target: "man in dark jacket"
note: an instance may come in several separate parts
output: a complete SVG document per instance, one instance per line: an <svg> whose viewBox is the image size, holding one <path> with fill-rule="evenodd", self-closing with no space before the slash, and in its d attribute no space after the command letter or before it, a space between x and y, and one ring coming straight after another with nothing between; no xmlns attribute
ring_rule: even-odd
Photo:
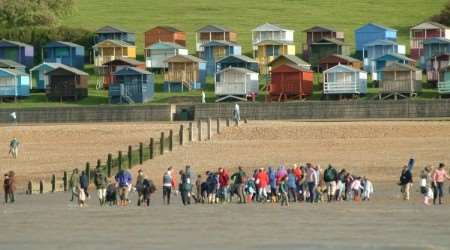
<svg viewBox="0 0 450 250"><path fill-rule="evenodd" d="M180 192L183 205L190 205L190 194L192 190L192 187L190 183L189 182L189 178L187 174L182 170L179 172L181 180L179 187Z"/></svg>
<svg viewBox="0 0 450 250"><path fill-rule="evenodd" d="M87 175L83 170L80 176L80 186L84 191L86 195L86 198L89 198L88 188L89 186L89 180Z"/></svg>
<svg viewBox="0 0 450 250"><path fill-rule="evenodd" d="M409 200L410 198L410 190L412 185L413 179L412 173L410 169L408 166L404 166L400 177L400 181L401 191L403 194L403 195L404 200Z"/></svg>
<svg viewBox="0 0 450 250"><path fill-rule="evenodd" d="M245 203L245 193L244 193L246 174L243 170L241 166L238 167L238 172L234 173L231 177L232 180L234 180L234 185L237 186L237 191L240 201L240 203Z"/></svg>
<svg viewBox="0 0 450 250"><path fill-rule="evenodd" d="M331 163L326 170L324 172L324 180L326 184L327 189L328 201L329 202L330 202L335 198L336 190L336 183L337 173L336 169L331 166Z"/></svg>
<svg viewBox="0 0 450 250"><path fill-rule="evenodd" d="M103 172L99 167L97 167L95 173L94 179L94 183L96 187L99 200L101 206L103 206L105 204L106 198L106 188L108 184L108 181L106 176Z"/></svg>

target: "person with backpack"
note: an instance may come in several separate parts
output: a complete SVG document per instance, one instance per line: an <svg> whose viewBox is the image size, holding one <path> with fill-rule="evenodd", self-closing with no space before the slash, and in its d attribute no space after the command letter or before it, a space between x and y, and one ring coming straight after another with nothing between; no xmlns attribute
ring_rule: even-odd
<svg viewBox="0 0 450 250"><path fill-rule="evenodd" d="M150 204L151 199L151 195L156 191L156 188L152 180L150 179L145 178L143 181L143 185L142 198L139 199L139 202L140 201L148 207ZM140 205L140 204L141 203L137 204Z"/></svg>
<svg viewBox="0 0 450 250"><path fill-rule="evenodd" d="M100 168L100 167L97 166L95 172L94 179L94 183L96 187L98 197L100 204L100 206L103 206L105 204L106 200L106 188L108 184L108 180L106 176Z"/></svg>
<svg viewBox="0 0 450 250"><path fill-rule="evenodd" d="M330 202L335 199L336 191L336 186L337 172L335 168L330 164L326 170L324 172L324 179L326 186L327 192L328 202Z"/></svg>
<svg viewBox="0 0 450 250"><path fill-rule="evenodd" d="M86 174L83 170L80 176L80 186L84 191L86 197L88 200L90 196L88 192L89 184L89 179L87 173Z"/></svg>
<svg viewBox="0 0 450 250"><path fill-rule="evenodd" d="M132 177L131 173L126 170L120 170L115 177L116 182L118 186L119 200L118 206L128 206L129 202L128 195L132 185Z"/></svg>
<svg viewBox="0 0 450 250"><path fill-rule="evenodd" d="M163 178L163 204L165 204L169 205L170 203L170 198L172 190L172 181L171 168L170 168L164 173Z"/></svg>
<svg viewBox="0 0 450 250"><path fill-rule="evenodd" d="M181 182L180 183L179 190L180 192L183 205L190 205L190 193L192 190L192 186L189 181L189 178L185 171L181 170L179 172Z"/></svg>
<svg viewBox="0 0 450 250"><path fill-rule="evenodd" d="M239 198L239 203L245 203L245 184L246 174L243 170L241 166L239 166L238 169L238 171L231 176L231 180L232 178L234 181L234 185L236 185Z"/></svg>
<svg viewBox="0 0 450 250"><path fill-rule="evenodd" d="M407 166L404 166L404 167L401 174L400 179L399 185L401 186L401 191L403 195L403 199L405 200L409 200L410 198L410 190L413 182L413 178L412 173Z"/></svg>

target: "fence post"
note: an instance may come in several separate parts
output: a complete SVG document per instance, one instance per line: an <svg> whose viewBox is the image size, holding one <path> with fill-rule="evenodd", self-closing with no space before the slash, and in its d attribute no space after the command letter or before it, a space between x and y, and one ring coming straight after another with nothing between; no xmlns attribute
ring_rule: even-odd
<svg viewBox="0 0 450 250"><path fill-rule="evenodd" d="M111 177L112 171L112 155L113 154L109 153L107 159L107 176L110 177Z"/></svg>
<svg viewBox="0 0 450 250"><path fill-rule="evenodd" d="M244 120L245 125L246 124L248 123L248 119L246 117Z"/></svg>
<svg viewBox="0 0 450 250"><path fill-rule="evenodd" d="M193 123L191 122L189 122L189 139L188 137L189 142L192 142L193 140Z"/></svg>
<svg viewBox="0 0 450 250"><path fill-rule="evenodd" d="M173 130L171 130L173 129L169 130L169 151L172 151L173 149Z"/></svg>
<svg viewBox="0 0 450 250"><path fill-rule="evenodd" d="M229 127L230 125L230 121L228 117L226 120L226 127Z"/></svg>
<svg viewBox="0 0 450 250"><path fill-rule="evenodd" d="M51 184L51 192L54 193L56 188L56 178L55 174L52 175Z"/></svg>
<svg viewBox="0 0 450 250"><path fill-rule="evenodd" d="M132 147L130 144L128 147L128 168L131 169L132 167Z"/></svg>
<svg viewBox="0 0 450 250"><path fill-rule="evenodd" d="M68 181L67 173L68 172L64 171L63 180L63 188L64 192L67 192L67 179Z"/></svg>
<svg viewBox="0 0 450 250"><path fill-rule="evenodd" d="M122 169L122 151L118 151L118 170L121 171Z"/></svg>
<svg viewBox="0 0 450 250"><path fill-rule="evenodd" d="M217 134L220 134L220 118L217 118L217 122L216 120L217 126Z"/></svg>
<svg viewBox="0 0 450 250"><path fill-rule="evenodd" d="M154 138L151 138L150 141L149 149L150 157L149 155L150 159L152 159L154 158Z"/></svg>
<svg viewBox="0 0 450 250"><path fill-rule="evenodd" d="M28 184L27 189L27 193L28 195L32 195L33 190L32 187L32 181L29 181Z"/></svg>
<svg viewBox="0 0 450 250"><path fill-rule="evenodd" d="M160 143L160 155L163 155L164 153L164 132L161 132Z"/></svg>
<svg viewBox="0 0 450 250"><path fill-rule="evenodd" d="M239 120L235 119L234 122L235 120L235 125L236 127L239 126Z"/></svg>
<svg viewBox="0 0 450 250"><path fill-rule="evenodd" d="M40 194L43 194L44 189L44 185L42 180L40 180L39 186L39 190Z"/></svg>
<svg viewBox="0 0 450 250"><path fill-rule="evenodd" d="M184 125L180 125L179 138L179 145L182 146L184 145Z"/></svg>
<svg viewBox="0 0 450 250"><path fill-rule="evenodd" d="M86 164L85 173L87 177L88 181L89 184L90 182L90 164L88 161Z"/></svg>
<svg viewBox="0 0 450 250"><path fill-rule="evenodd" d="M207 139L210 140L211 140L212 136L211 138L212 131L211 120L212 119L208 118L207 123Z"/></svg>
<svg viewBox="0 0 450 250"><path fill-rule="evenodd" d="M198 133L198 141L201 142L202 140L202 124L200 118L197 123Z"/></svg>
<svg viewBox="0 0 450 250"><path fill-rule="evenodd" d="M144 143L140 142L139 147L139 164L142 165L143 163L143 144Z"/></svg>

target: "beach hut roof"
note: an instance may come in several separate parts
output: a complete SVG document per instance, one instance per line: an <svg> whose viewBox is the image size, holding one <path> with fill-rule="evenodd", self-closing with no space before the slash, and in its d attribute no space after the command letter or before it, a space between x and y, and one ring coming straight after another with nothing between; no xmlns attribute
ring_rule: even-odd
<svg viewBox="0 0 450 250"><path fill-rule="evenodd" d="M381 46L387 46L398 45L398 43L394 42L395 41L380 39L378 39L370 43L367 43L364 47Z"/></svg>
<svg viewBox="0 0 450 250"><path fill-rule="evenodd" d="M388 54L381 56L375 59L377 61L384 60L391 57L392 58L399 59L397 60L402 60L410 62L416 62L416 60L410 58L404 55L396 53L388 53Z"/></svg>
<svg viewBox="0 0 450 250"><path fill-rule="evenodd" d="M225 72L230 71L234 71L246 74L256 73L256 74L258 73L245 68L235 67L228 67L223 69L218 72L219 74Z"/></svg>
<svg viewBox="0 0 450 250"><path fill-rule="evenodd" d="M172 26L157 26L155 27L154 27L148 30L149 31L154 30L152 29L156 29L158 28L163 29L167 31L175 33L178 32L182 32L176 28Z"/></svg>
<svg viewBox="0 0 450 250"><path fill-rule="evenodd" d="M63 64L59 64L58 67L52 70L47 72L46 74L49 74L54 71L59 69L63 69L64 70L72 73L76 75L88 76L88 73L85 72L73 67L68 66Z"/></svg>
<svg viewBox="0 0 450 250"><path fill-rule="evenodd" d="M260 25L256 27L256 28L252 30L253 32L270 31L294 31L292 30L286 29L278 25L273 24L269 23L265 23L265 24Z"/></svg>
<svg viewBox="0 0 450 250"><path fill-rule="evenodd" d="M320 39L320 40L313 43L311 44L331 44L342 45L346 45L346 43L342 41L336 39L330 38L324 38Z"/></svg>
<svg viewBox="0 0 450 250"><path fill-rule="evenodd" d="M256 63L258 62L254 59L244 55L231 55L224 57L217 61L218 63L222 61L228 60L230 58L235 58L248 63Z"/></svg>
<svg viewBox="0 0 450 250"><path fill-rule="evenodd" d="M173 49L185 49L185 47L180 45L176 43L170 42L157 42L147 47L146 49L155 50Z"/></svg>
<svg viewBox="0 0 450 250"><path fill-rule="evenodd" d="M306 32L337 32L337 30L333 28L325 26L314 26L310 28L309 28L303 31Z"/></svg>
<svg viewBox="0 0 450 250"><path fill-rule="evenodd" d="M153 74L152 73L146 70L134 67L126 67L122 69L121 69L113 74L114 75L134 75L138 74L147 75Z"/></svg>
<svg viewBox="0 0 450 250"><path fill-rule="evenodd" d="M324 73L339 72L363 72L362 70L358 69L355 68L350 66L339 64L331 68L324 71Z"/></svg>
<svg viewBox="0 0 450 250"><path fill-rule="evenodd" d="M211 40L213 41L209 41L206 43L201 45L202 47L219 46L230 46L232 47L237 46L241 46L236 43L227 41L219 40L221 41L215 40Z"/></svg>
<svg viewBox="0 0 450 250"><path fill-rule="evenodd" d="M129 32L121 28L115 26L107 25L98 29L95 33L99 34L110 33L128 33L135 34L130 32Z"/></svg>
<svg viewBox="0 0 450 250"><path fill-rule="evenodd" d="M411 28L413 30L420 29L434 29L438 28L443 29L450 29L447 26L440 23L429 21L425 22L423 22Z"/></svg>
<svg viewBox="0 0 450 250"><path fill-rule="evenodd" d="M0 44L3 43L3 44L7 44L11 46L22 47L31 47L33 46L25 43L24 43L16 41L9 40L3 39L1 41L0 39Z"/></svg>
<svg viewBox="0 0 450 250"><path fill-rule="evenodd" d="M433 37L433 38L425 40L423 43L426 44L450 44L450 40L445 38L439 37Z"/></svg>
<svg viewBox="0 0 450 250"><path fill-rule="evenodd" d="M102 47L102 45L107 43L111 43L120 47L135 47L135 46L124 41L120 40L114 40L109 39L102 41L98 43L93 46L94 48L101 47Z"/></svg>
<svg viewBox="0 0 450 250"><path fill-rule="evenodd" d="M25 71L14 69L4 68L0 68L0 72L1 71L5 72L13 76L27 76L27 73L23 72Z"/></svg>
<svg viewBox="0 0 450 250"><path fill-rule="evenodd" d="M342 59L348 62L361 62L361 61L355 58L349 56L338 54L332 54L328 56L327 57L322 59L321 61L329 58L330 57L334 57Z"/></svg>
<svg viewBox="0 0 450 250"><path fill-rule="evenodd" d="M83 47L83 46L71 42L61 41L52 41L54 42L47 43L44 47L44 48L55 47Z"/></svg>
<svg viewBox="0 0 450 250"><path fill-rule="evenodd" d="M270 40L264 40L262 41L261 41L255 44L258 46L263 45L293 45L295 44L291 41L286 41Z"/></svg>
<svg viewBox="0 0 450 250"><path fill-rule="evenodd" d="M216 25L207 25L196 31L199 32L231 32L231 30L222 26Z"/></svg>
<svg viewBox="0 0 450 250"><path fill-rule="evenodd" d="M205 62L205 61L199 58L189 55L181 55L179 54L166 59L164 62L195 62L199 63L201 62Z"/></svg>
<svg viewBox="0 0 450 250"><path fill-rule="evenodd" d="M398 32L396 31L398 30L388 27L378 24L374 23L368 23L362 26L357 29L356 28L356 32L360 31L360 30L364 29L369 26L376 27L376 28L388 31Z"/></svg>
<svg viewBox="0 0 450 250"><path fill-rule="evenodd" d="M407 64L397 63L399 62L393 62L385 67L382 71L388 72L399 71L415 71L420 70L415 67L411 66Z"/></svg>
<svg viewBox="0 0 450 250"><path fill-rule="evenodd" d="M104 63L103 65L108 65L112 64L116 62L124 62L126 64L133 66L138 66L144 64L144 62L140 61L130 58L118 58Z"/></svg>
<svg viewBox="0 0 450 250"><path fill-rule="evenodd" d="M25 68L25 65L23 65L15 61L7 59L0 59L0 68Z"/></svg>
<svg viewBox="0 0 450 250"><path fill-rule="evenodd" d="M299 66L308 67L312 66L309 63L304 61L298 57L293 55L281 55L277 57L268 64L269 66L273 65L273 63L281 59L282 58L284 58L289 61L293 64Z"/></svg>

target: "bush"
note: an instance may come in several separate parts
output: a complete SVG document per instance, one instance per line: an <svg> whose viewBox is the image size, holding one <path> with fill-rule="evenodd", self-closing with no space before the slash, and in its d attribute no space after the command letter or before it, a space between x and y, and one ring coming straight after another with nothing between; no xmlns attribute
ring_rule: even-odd
<svg viewBox="0 0 450 250"><path fill-rule="evenodd" d="M432 21L440 23L445 25L450 26L450 2L448 3L447 3L443 10L442 10L440 14L436 15L431 18Z"/></svg>

